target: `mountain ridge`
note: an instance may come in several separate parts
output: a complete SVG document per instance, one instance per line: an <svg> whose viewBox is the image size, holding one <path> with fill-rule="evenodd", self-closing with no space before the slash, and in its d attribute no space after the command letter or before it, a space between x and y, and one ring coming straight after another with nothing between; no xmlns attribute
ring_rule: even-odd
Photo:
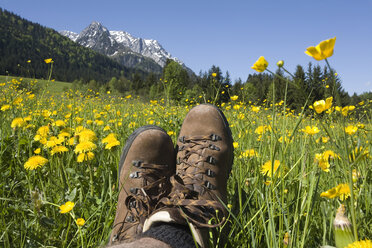
<svg viewBox="0 0 372 248"><path fill-rule="evenodd" d="M156 70L160 73L162 69L166 64L167 60L171 59L182 65L186 69L190 72L193 72L184 63L175 57L172 56L169 52L165 50L157 40L140 38L141 37L135 37L125 31L110 31L99 22L94 21L79 34L65 30L59 32L61 34L84 46L92 49L115 59L126 66L132 67L141 66L140 64L145 60L148 64L152 63L148 59L152 60L161 67ZM137 61L130 64L126 64L122 61L128 59L124 57L132 57L132 60ZM157 66L153 65L153 69Z"/></svg>

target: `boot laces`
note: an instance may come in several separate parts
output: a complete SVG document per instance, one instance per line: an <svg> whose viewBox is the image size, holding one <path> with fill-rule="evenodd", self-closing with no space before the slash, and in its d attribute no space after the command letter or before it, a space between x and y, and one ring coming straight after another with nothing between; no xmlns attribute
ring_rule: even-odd
<svg viewBox="0 0 372 248"><path fill-rule="evenodd" d="M206 149L219 151L221 149L212 143L222 139L219 135L212 134L207 136L193 136L189 137L183 136L178 139L183 144L178 148L182 155L177 162L177 175L171 177L170 181L172 185L172 191L167 198L161 198L160 205L180 207L182 216L197 226L202 227L214 227L221 226L225 221L225 208L218 197L211 191L217 188L208 181L203 179L205 174L209 177L213 177L217 174L211 169L206 170L203 166L205 162L213 165L217 162L214 157L203 154L203 150ZM199 155L199 159L195 160L189 158L194 154ZM202 196L206 194L210 197L204 200ZM211 224L210 219L214 219L215 224Z"/></svg>
<svg viewBox="0 0 372 248"><path fill-rule="evenodd" d="M125 204L128 210L127 214L122 222L115 224L120 226L113 238L113 241L121 241L133 238L128 230L143 223L147 216L154 210L157 203L161 198L169 194L170 188L169 180L164 175L164 170L168 168L168 165L164 164L164 165L145 163L141 161L133 161L132 165L140 170L130 173L129 178L134 179L143 178L147 184L147 185L141 188L131 188L125 200Z"/></svg>

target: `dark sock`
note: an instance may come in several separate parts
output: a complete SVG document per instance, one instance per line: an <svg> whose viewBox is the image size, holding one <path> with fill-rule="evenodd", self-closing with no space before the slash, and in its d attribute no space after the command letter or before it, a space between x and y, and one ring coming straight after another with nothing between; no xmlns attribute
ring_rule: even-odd
<svg viewBox="0 0 372 248"><path fill-rule="evenodd" d="M188 227L184 225L175 224L171 223L161 223L161 224L150 228L149 230L142 234L142 237L150 237L161 241L168 244L173 248L195 248L195 243L191 233Z"/></svg>

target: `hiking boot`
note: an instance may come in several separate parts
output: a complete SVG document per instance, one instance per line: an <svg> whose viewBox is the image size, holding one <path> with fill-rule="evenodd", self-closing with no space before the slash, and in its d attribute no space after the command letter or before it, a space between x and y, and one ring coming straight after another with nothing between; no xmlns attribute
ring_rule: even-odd
<svg viewBox="0 0 372 248"><path fill-rule="evenodd" d="M227 181L231 170L233 159L233 141L230 128L224 114L217 107L207 104L203 104L195 107L188 113L182 125L177 143L178 150L177 155L176 175L171 177L172 191L169 196L161 199L156 210L145 222L143 231L148 230L151 226L159 222L172 222L189 225L195 239L201 247L207 247L209 242L208 228L219 226L223 224L227 217L226 205L227 201ZM208 222L213 218L212 223Z"/></svg>
<svg viewBox="0 0 372 248"><path fill-rule="evenodd" d="M159 199L169 194L171 190L171 186L169 182L169 177L175 173L175 153L172 141L168 134L162 128L155 126L145 126L137 129L130 135L124 148L121 157L119 165L119 194L116 215L109 243L109 245L124 242L130 242L134 240L138 234L142 233L143 224L145 220L153 210Z"/></svg>

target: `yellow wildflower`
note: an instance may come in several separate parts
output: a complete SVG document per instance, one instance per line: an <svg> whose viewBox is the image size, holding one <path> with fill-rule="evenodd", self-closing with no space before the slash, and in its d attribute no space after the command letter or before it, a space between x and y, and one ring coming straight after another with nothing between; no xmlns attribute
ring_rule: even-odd
<svg viewBox="0 0 372 248"><path fill-rule="evenodd" d="M60 213L67 213L71 211L74 207L75 203L70 201L67 201L67 202L59 207L60 211Z"/></svg>
<svg viewBox="0 0 372 248"><path fill-rule="evenodd" d="M68 150L69 149L64 146L55 146L51 151L51 155L53 156L54 154L59 153L67 152Z"/></svg>
<svg viewBox="0 0 372 248"><path fill-rule="evenodd" d="M238 142L233 142L233 146L235 149L238 148L239 144Z"/></svg>
<svg viewBox="0 0 372 248"><path fill-rule="evenodd" d="M75 150L74 150L76 154L79 153L83 153L93 151L97 147L93 142L89 141L82 141L84 142L80 142L75 148Z"/></svg>
<svg viewBox="0 0 372 248"><path fill-rule="evenodd" d="M55 125L58 127L62 127L66 125L64 121L62 120L57 120L56 122L55 120Z"/></svg>
<svg viewBox="0 0 372 248"><path fill-rule="evenodd" d="M77 162L81 163L81 162L85 161L89 161L94 159L94 153L92 152L88 152L86 153L80 153L77 158Z"/></svg>
<svg viewBox="0 0 372 248"><path fill-rule="evenodd" d="M30 158L28 160L24 165L24 168L28 170L34 170L45 165L48 161L49 160L41 156L37 155L38 156L33 156Z"/></svg>
<svg viewBox="0 0 372 248"><path fill-rule="evenodd" d="M38 148L34 150L35 155L36 154L40 154L41 150L42 149Z"/></svg>
<svg viewBox="0 0 372 248"><path fill-rule="evenodd" d="M212 73L212 77L216 77L217 75L217 73Z"/></svg>
<svg viewBox="0 0 372 248"><path fill-rule="evenodd" d="M310 135L313 135L319 132L321 131L317 128L319 127L314 126L310 127L311 126L306 126L304 130L303 128L302 131Z"/></svg>
<svg viewBox="0 0 372 248"><path fill-rule="evenodd" d="M348 198L350 195L350 189L348 184L340 184L335 187L326 191L327 192L323 192L319 195L322 197L325 197L331 199L337 197L341 198L340 199L340 200L344 200Z"/></svg>
<svg viewBox="0 0 372 248"><path fill-rule="evenodd" d="M236 101L238 98L238 96L236 95L232 96L229 98L233 101Z"/></svg>
<svg viewBox="0 0 372 248"><path fill-rule="evenodd" d="M79 142L91 141L92 142L96 141L97 139L95 132L89 129L84 129L81 131L76 133L77 136L79 136Z"/></svg>
<svg viewBox="0 0 372 248"><path fill-rule="evenodd" d="M49 58L44 60L46 64L52 63L55 62L51 59L53 58Z"/></svg>
<svg viewBox="0 0 372 248"><path fill-rule="evenodd" d="M85 220L83 218L79 218L76 220L76 224L79 226L83 226L85 224Z"/></svg>
<svg viewBox="0 0 372 248"><path fill-rule="evenodd" d="M261 167L261 172L263 175L267 175L268 177L272 177L273 174L279 176L280 176L280 172L279 174L276 174L276 172L280 164L280 161L275 159L274 164L272 167L272 162L273 161L269 160Z"/></svg>
<svg viewBox="0 0 372 248"><path fill-rule="evenodd" d="M243 152L242 151L242 156L245 157L252 157L257 156L257 154L255 150L253 149L249 149L247 150Z"/></svg>
<svg viewBox="0 0 372 248"><path fill-rule="evenodd" d="M284 61L283 60L279 60L277 63L277 66L280 68L284 66Z"/></svg>
<svg viewBox="0 0 372 248"><path fill-rule="evenodd" d="M26 122L24 119L25 118L17 118L13 119L13 120L11 124L11 128L20 128L24 126L25 126Z"/></svg>
<svg viewBox="0 0 372 248"><path fill-rule="evenodd" d="M345 128L345 133L347 133L349 135L353 135L357 132L358 128L357 126L350 125Z"/></svg>
<svg viewBox="0 0 372 248"><path fill-rule="evenodd" d="M310 56L319 61L320 60L322 60L332 56L336 39L336 37L320 42L316 47L308 47L304 54L306 54Z"/></svg>
<svg viewBox="0 0 372 248"><path fill-rule="evenodd" d="M356 241L352 243L345 247L346 248L372 248L372 241L367 239L365 240Z"/></svg>
<svg viewBox="0 0 372 248"><path fill-rule="evenodd" d="M110 149L115 146L119 146L121 142L116 139L116 135L113 133L112 133L110 134L105 138L102 141L103 144L107 143L105 147L105 149Z"/></svg>
<svg viewBox="0 0 372 248"><path fill-rule="evenodd" d="M262 55L254 64L251 68L257 71L257 72L261 72L265 71L268 65L268 63Z"/></svg>
<svg viewBox="0 0 372 248"><path fill-rule="evenodd" d="M255 113L259 112L260 108L259 106L252 106L251 108L253 112L257 112Z"/></svg>
<svg viewBox="0 0 372 248"><path fill-rule="evenodd" d="M11 108L12 107L8 104L5 104L7 105L3 105L1 108L1 112L2 110L3 112Z"/></svg>

